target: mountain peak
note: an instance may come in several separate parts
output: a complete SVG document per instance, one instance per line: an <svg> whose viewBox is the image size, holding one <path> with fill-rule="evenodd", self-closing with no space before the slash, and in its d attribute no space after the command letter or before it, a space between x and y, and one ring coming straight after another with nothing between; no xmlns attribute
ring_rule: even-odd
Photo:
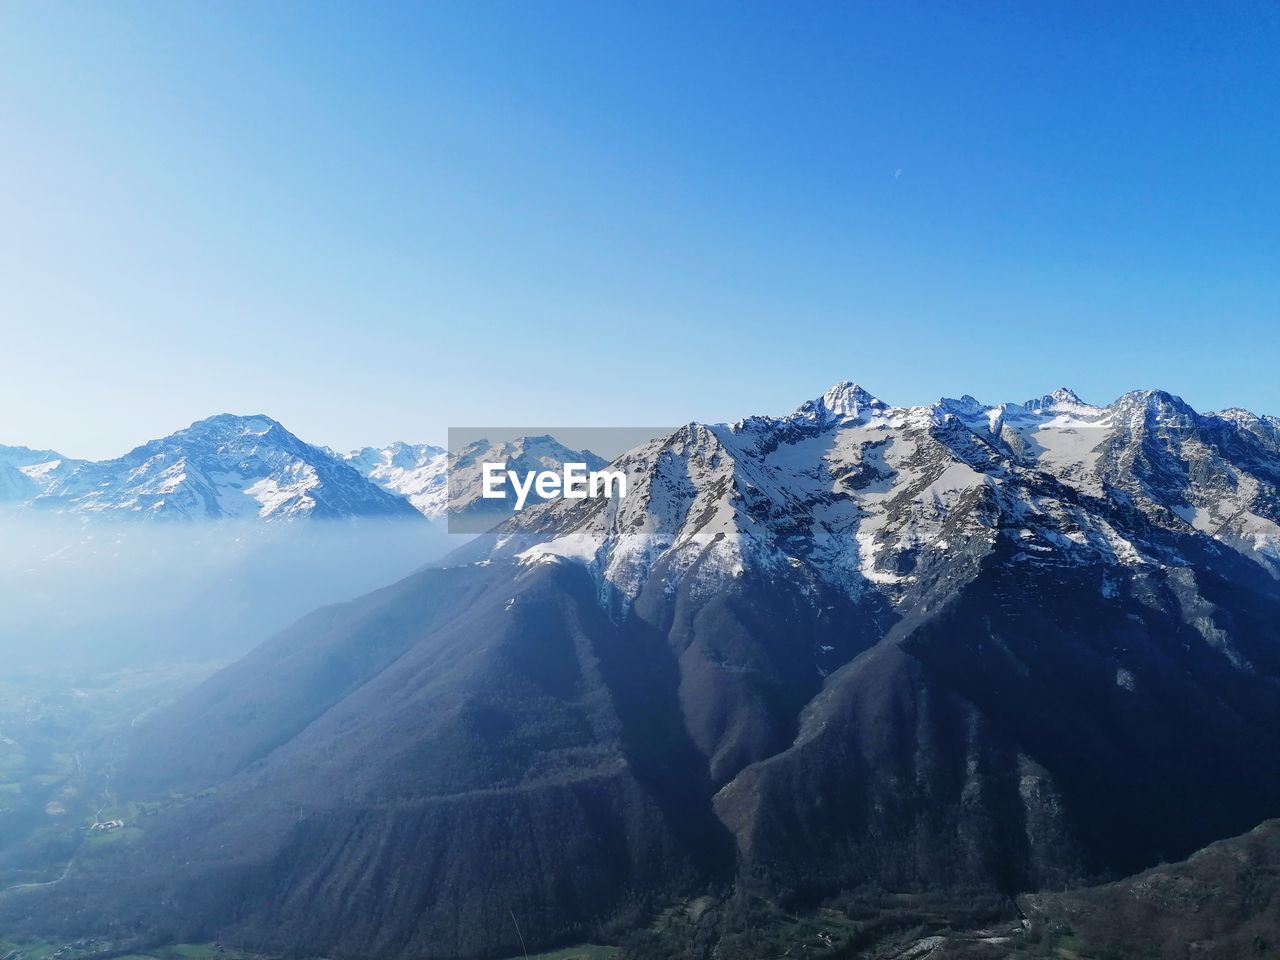
<svg viewBox="0 0 1280 960"><path fill-rule="evenodd" d="M48 449L40 450L22 446L8 446L0 445L0 464L5 464L14 468L21 468L65 459L60 453Z"/></svg>
<svg viewBox="0 0 1280 960"><path fill-rule="evenodd" d="M106 461L65 463L39 475L39 509L121 519L247 519L278 520L304 516L317 518L392 517L419 519L415 510L403 498L390 494L331 452L303 441L274 419L260 414L245 416L225 413L200 420L166 437L151 440L121 457ZM38 477L29 467L24 472L34 480Z"/></svg>
<svg viewBox="0 0 1280 960"><path fill-rule="evenodd" d="M1060 387L1040 397L1022 404L1027 408L1034 410L1052 409L1059 406L1088 406L1075 391L1067 387Z"/></svg>
<svg viewBox="0 0 1280 960"><path fill-rule="evenodd" d="M942 411L971 416L979 414L986 408L981 402L971 395L965 394L960 399L948 398L942 398L935 406Z"/></svg>
<svg viewBox="0 0 1280 960"><path fill-rule="evenodd" d="M1147 417L1161 421L1178 421L1193 420L1199 415L1183 399L1164 390L1148 389L1132 391L1125 394L1116 401L1115 408L1132 416Z"/></svg>
<svg viewBox="0 0 1280 960"><path fill-rule="evenodd" d="M804 404L797 410L797 414L811 416L822 422L837 420L858 418L871 411L886 410L886 405L863 388L852 381L845 380L834 385L821 396Z"/></svg>
<svg viewBox="0 0 1280 960"><path fill-rule="evenodd" d="M447 453L443 448L429 444L395 441L383 447L364 447L339 456L372 480L372 473L377 472L381 475L394 470L413 470L421 468Z"/></svg>
<svg viewBox="0 0 1280 960"><path fill-rule="evenodd" d="M228 433L239 436L263 436L277 430L289 433L278 421L262 414L242 415L227 413L222 413L195 422L179 433L185 435L197 435L207 433Z"/></svg>

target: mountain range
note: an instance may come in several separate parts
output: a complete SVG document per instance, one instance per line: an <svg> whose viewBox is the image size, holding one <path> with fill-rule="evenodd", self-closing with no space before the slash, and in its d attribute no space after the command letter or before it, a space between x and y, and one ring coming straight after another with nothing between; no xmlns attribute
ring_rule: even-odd
<svg viewBox="0 0 1280 960"><path fill-rule="evenodd" d="M259 520L272 523L302 518L325 519L379 518L415 520L414 511L434 521L443 521L450 507L447 477L452 473L458 488L453 508L463 514L489 506L480 503L479 472L482 461L507 462L512 469L557 469L565 462L585 462L593 468L605 462L591 452L570 450L550 436L518 437L503 441L476 440L451 454L436 446L399 442L383 447L367 447L345 454L306 443L270 417L222 414L202 420L167 437L151 441L118 458L99 462L67 458L54 451L0 446L0 506L88 518L136 520Z"/></svg>
<svg viewBox="0 0 1280 960"><path fill-rule="evenodd" d="M412 517L412 508L401 498L389 494L328 452L305 443L268 417L219 415L199 422L170 436L144 444L118 459L96 462L59 458L18 468L38 490L28 505L33 509L93 516L134 517L147 520L209 520L259 518L274 521L302 516L321 518L358 517Z"/></svg>
<svg viewBox="0 0 1280 960"><path fill-rule="evenodd" d="M844 382L786 416L682 427L613 461L630 476L625 499L554 501L528 509L414 576L352 602L317 610L139 726L120 764L119 790L158 805L133 842L89 852L57 883L0 901L8 920L155 939L216 939L295 957L497 957L640 926L665 906L745 892L795 910L880 894L938 896L978 890L1004 897L1112 880L1188 854L1280 813L1280 420L1236 410L1202 415L1165 391L1137 391L1098 407L1063 389L1028 402L987 406L971 398L895 408Z"/></svg>

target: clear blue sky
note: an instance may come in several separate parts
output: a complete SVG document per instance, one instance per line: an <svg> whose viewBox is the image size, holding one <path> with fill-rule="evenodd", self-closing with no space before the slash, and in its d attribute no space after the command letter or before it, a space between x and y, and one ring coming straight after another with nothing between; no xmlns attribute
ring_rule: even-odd
<svg viewBox="0 0 1280 960"><path fill-rule="evenodd" d="M893 404L971 393L985 400L1024 399L1064 384L1099 402L1135 387L1164 386L1204 410L1233 404L1280 414L1280 7L1271 3L592 3L4 3L0 14L0 442L54 446L71 455L106 456L217 411L270 413L311 441L346 447L398 438L442 441L448 425L670 423L785 412L840 378L852 378Z"/></svg>

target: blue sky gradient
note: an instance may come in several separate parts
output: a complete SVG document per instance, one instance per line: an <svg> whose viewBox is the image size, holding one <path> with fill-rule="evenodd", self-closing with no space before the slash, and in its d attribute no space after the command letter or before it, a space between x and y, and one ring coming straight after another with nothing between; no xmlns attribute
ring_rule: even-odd
<svg viewBox="0 0 1280 960"><path fill-rule="evenodd" d="M647 424L784 412L846 377L895 404L969 392L986 401L1027 398L1064 384L1101 403L1130 388L1163 386L1205 410L1234 404L1280 414L1280 7L1269 3L716 4L712 3L201 4L194 3L6 3L0 17L0 440L104 457L218 411L270 413L307 439L343 448L398 439L443 441L447 426L490 423Z"/></svg>

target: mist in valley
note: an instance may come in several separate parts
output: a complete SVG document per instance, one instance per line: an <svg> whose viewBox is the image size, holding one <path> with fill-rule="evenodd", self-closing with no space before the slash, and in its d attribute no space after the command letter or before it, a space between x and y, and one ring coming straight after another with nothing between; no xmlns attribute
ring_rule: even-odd
<svg viewBox="0 0 1280 960"><path fill-rule="evenodd" d="M394 582L436 559L460 541L426 521L370 519L269 524L232 521L143 524L26 514L0 518L0 737L0 889L55 881L87 845L116 839L101 831L122 814L116 764L134 729L147 716L315 608L347 600Z"/></svg>
<svg viewBox="0 0 1280 960"><path fill-rule="evenodd" d="M390 583L439 558L458 542L427 522L364 519L282 524L233 521L137 524L24 515L0 519L0 653L9 673L73 676L127 668L226 661L235 658L317 606L344 601Z"/></svg>

